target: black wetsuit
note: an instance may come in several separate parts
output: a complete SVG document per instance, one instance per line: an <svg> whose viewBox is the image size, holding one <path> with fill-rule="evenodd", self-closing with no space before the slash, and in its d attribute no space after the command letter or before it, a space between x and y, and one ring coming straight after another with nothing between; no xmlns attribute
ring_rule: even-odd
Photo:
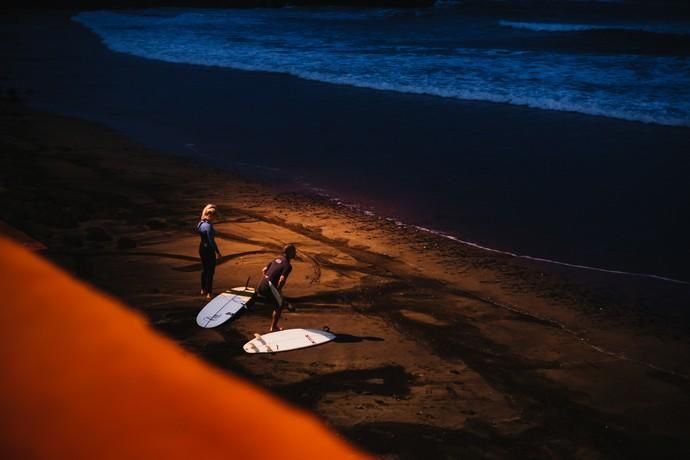
<svg viewBox="0 0 690 460"><path fill-rule="evenodd" d="M206 293L212 293L213 280L216 264L216 256L217 248L214 237L215 233L213 226L208 220L202 220L197 227L200 237L199 254L202 262L201 283L201 289Z"/></svg>
<svg viewBox="0 0 690 460"><path fill-rule="evenodd" d="M292 269L291 263L286 256L282 255L269 263L265 274L257 287L257 293L262 297L269 299L277 307L281 307L270 290L269 280L277 290L281 275L287 279Z"/></svg>

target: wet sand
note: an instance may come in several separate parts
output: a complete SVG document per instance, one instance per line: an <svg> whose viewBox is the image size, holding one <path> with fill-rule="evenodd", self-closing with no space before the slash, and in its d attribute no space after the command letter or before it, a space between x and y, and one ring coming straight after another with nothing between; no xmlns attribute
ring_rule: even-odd
<svg viewBox="0 0 690 460"><path fill-rule="evenodd" d="M298 406L306 408L357 445L384 458L682 458L690 454L690 368L687 324L672 315L662 315L665 305L687 305L689 286L596 273L583 273L488 253L316 199L289 193L278 194L257 183L183 159L160 155L93 123L27 110L14 95L2 97L0 200L3 221L45 245L44 256L141 312L153 327L191 353L227 372L235 373ZM218 204L222 215L216 226L222 254L214 281L218 290L257 282L261 267L288 242L296 243L299 253L284 293L298 310L284 315L283 327L329 327L338 337L333 344L288 353L260 356L245 355L241 345L270 326L270 308L257 304L235 321L212 330L199 329L194 319L205 301L197 295L199 281L198 240L193 231L201 207L209 201Z"/></svg>

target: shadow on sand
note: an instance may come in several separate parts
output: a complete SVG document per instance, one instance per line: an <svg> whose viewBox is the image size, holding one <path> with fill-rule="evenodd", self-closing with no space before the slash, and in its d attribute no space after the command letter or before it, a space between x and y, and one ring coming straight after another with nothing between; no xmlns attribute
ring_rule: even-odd
<svg viewBox="0 0 690 460"><path fill-rule="evenodd" d="M336 338L332 341L335 343L356 343L364 341L369 341L380 342L385 340L381 337L367 336L357 336L349 334L337 333L333 332L336 334Z"/></svg>

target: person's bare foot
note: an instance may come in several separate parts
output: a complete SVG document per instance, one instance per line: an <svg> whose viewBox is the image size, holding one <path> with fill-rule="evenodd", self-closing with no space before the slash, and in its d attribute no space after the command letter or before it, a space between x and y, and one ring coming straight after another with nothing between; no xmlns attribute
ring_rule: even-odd
<svg viewBox="0 0 690 460"><path fill-rule="evenodd" d="M207 293L206 295L206 299L210 300L213 297L211 293Z"/></svg>
<svg viewBox="0 0 690 460"><path fill-rule="evenodd" d="M207 293L203 290L201 290L200 293L201 296L205 296Z"/></svg>
<svg viewBox="0 0 690 460"><path fill-rule="evenodd" d="M275 328L271 328L270 327L269 332L276 332L281 331L284 329L281 327L277 327Z"/></svg>

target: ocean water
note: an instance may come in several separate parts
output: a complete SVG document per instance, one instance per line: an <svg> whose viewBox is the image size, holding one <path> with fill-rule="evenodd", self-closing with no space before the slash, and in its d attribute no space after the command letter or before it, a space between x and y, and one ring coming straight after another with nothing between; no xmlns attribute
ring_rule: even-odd
<svg viewBox="0 0 690 460"><path fill-rule="evenodd" d="M250 87L257 105L232 106L244 119L235 124L224 111L224 96L232 104L244 104L234 88L213 87L210 101L194 81L172 75L162 88L178 87L164 95L150 81L135 91L138 76L98 69L113 94L123 90L121 99L95 91L78 106L78 98L63 97L61 106L74 105L73 114L85 114L146 140L163 139L182 150L259 177L290 177L309 190L349 206L492 251L558 264L673 282L689 283L690 170L683 138L690 145L690 21L674 18L598 15L513 17L493 12L473 13L446 3L430 9L385 9L303 8L224 10L167 9L81 12L74 19L96 33L109 49L150 60L281 74L330 84L386 91L370 100L388 103L371 106L366 92L330 91L315 88L301 102L281 90L298 86L286 81L270 88ZM471 106L457 100L498 103L494 119L468 123ZM152 106L129 107L132 90ZM576 113L567 117L536 116L560 112ZM439 97L425 98L394 95L421 94ZM516 106L516 111L503 111L504 104ZM612 123L615 118L633 123Z"/></svg>
<svg viewBox="0 0 690 460"><path fill-rule="evenodd" d="M618 20L593 18L589 21L516 20L488 15L467 15L461 8L439 8L413 10L387 9L332 9L158 10L119 12L101 11L80 13L75 19L95 31L111 49L149 59L251 70L285 73L311 80L400 92L426 94L458 99L500 102L549 110L568 111L664 125L690 126L690 22L681 20Z"/></svg>

